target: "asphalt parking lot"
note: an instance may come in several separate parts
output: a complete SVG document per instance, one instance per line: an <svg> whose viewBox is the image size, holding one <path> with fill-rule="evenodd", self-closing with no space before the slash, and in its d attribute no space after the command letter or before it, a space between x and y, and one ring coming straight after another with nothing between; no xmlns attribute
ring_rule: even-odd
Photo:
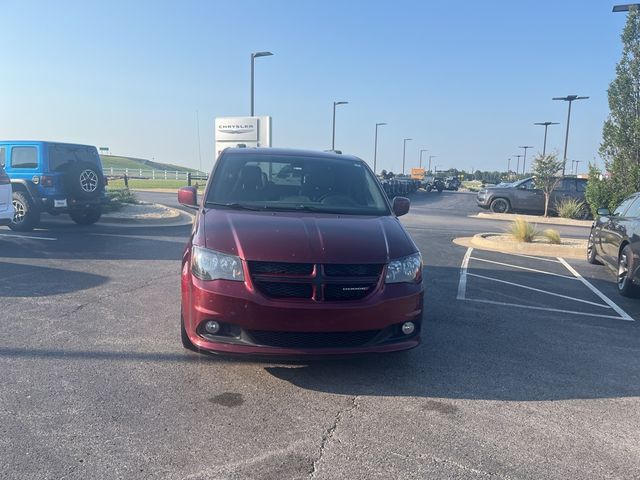
<svg viewBox="0 0 640 480"><path fill-rule="evenodd" d="M0 478L22 479L147 478L179 479L418 478L503 479L640 478L640 301L620 297L608 270L582 261L517 256L467 249L451 243L455 237L505 229L506 223L467 218L476 211L472 195L450 192L415 195L411 213L402 219L422 252L425 265L425 321L423 345L407 353L350 360L297 363L275 363L197 355L182 349L179 339L179 261L190 227L130 227L99 224L82 228L68 222L44 222L43 228L22 236L0 226L0 461ZM587 236L587 228L560 227L562 235ZM144 198L171 204L174 196L145 194Z"/></svg>

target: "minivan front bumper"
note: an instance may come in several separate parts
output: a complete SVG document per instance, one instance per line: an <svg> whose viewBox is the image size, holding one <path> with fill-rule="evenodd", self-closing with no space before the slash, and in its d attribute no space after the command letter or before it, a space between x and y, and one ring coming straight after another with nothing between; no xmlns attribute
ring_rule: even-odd
<svg viewBox="0 0 640 480"><path fill-rule="evenodd" d="M223 280L203 281L191 275L186 261L182 274L182 318L189 340L199 349L215 353L294 357L303 356L337 356L406 350L419 345L423 310L423 283L383 285L362 300L348 301L322 301L267 298L253 288L250 281L240 282ZM203 325L212 320L222 326L217 335L208 334ZM410 321L415 329L409 334L403 333L402 326Z"/></svg>

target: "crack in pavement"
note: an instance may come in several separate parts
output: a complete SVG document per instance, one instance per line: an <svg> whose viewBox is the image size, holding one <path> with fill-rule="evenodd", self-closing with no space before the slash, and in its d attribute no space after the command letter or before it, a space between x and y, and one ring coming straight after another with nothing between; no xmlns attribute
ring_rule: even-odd
<svg viewBox="0 0 640 480"><path fill-rule="evenodd" d="M343 417L345 415L358 408L359 406L357 402L358 395L354 395L351 400L351 405L338 411L334 417L333 421L329 428L323 433L321 442L319 455L316 460L314 460L309 473L310 478L315 478L318 471L318 464L322 461L327 444L331 440Z"/></svg>
<svg viewBox="0 0 640 480"><path fill-rule="evenodd" d="M429 459L432 464L443 464L457 468L461 470L488 477L494 477L509 480L512 478L507 475L495 472L489 472L471 467L449 459L434 456L430 455ZM418 458L393 451L388 451L389 454L399 457L405 460L409 460L418 461Z"/></svg>

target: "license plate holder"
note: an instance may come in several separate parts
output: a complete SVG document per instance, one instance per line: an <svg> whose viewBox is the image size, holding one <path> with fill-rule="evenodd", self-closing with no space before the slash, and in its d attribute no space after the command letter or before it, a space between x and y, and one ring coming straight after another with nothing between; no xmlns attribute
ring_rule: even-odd
<svg viewBox="0 0 640 480"><path fill-rule="evenodd" d="M66 199L54 199L54 208L64 208L68 206L67 201Z"/></svg>

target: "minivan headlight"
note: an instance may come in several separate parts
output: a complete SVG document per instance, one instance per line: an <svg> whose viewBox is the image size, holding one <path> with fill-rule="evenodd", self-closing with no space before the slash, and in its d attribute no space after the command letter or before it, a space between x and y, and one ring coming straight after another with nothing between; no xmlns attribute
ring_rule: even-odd
<svg viewBox="0 0 640 480"><path fill-rule="evenodd" d="M241 261L239 257L231 255L225 254L201 247L192 246L191 271L193 275L202 280L213 280L222 279L238 281L244 281L244 275Z"/></svg>
<svg viewBox="0 0 640 480"><path fill-rule="evenodd" d="M385 282L387 284L391 283L414 282L421 278L422 270L422 258L420 252L398 259L390 261L387 267Z"/></svg>

